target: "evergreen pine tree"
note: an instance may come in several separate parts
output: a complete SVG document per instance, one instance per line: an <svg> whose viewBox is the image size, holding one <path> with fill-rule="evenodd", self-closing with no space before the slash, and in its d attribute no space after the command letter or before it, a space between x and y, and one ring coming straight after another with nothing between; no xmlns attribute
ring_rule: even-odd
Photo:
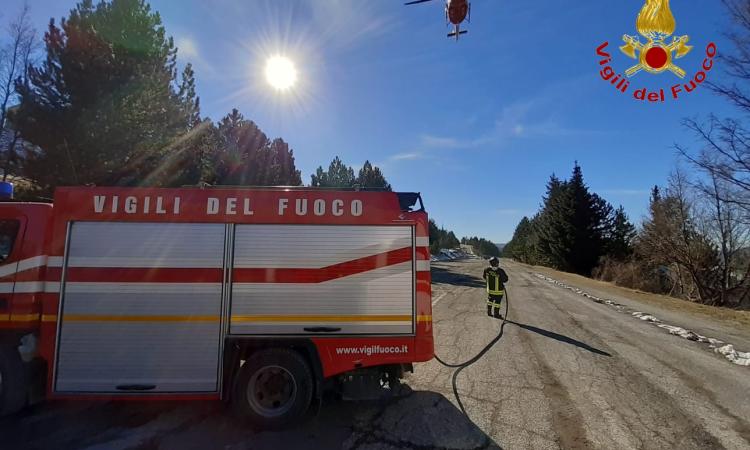
<svg viewBox="0 0 750 450"><path fill-rule="evenodd" d="M356 179L356 184L363 188L382 188L388 191L392 190L391 186L387 181L381 171L377 166L373 166L367 159L360 170Z"/></svg>
<svg viewBox="0 0 750 450"><path fill-rule="evenodd" d="M562 270L570 270L567 259L569 253L572 246L572 229L573 201L569 191L567 182L562 182L553 173L547 185L547 192L543 200L543 205L537 221L535 221L533 230L537 237L537 246L540 263Z"/></svg>
<svg viewBox="0 0 750 450"><path fill-rule="evenodd" d="M458 239L453 231L449 231L446 236L445 243L445 247L448 248L455 248L460 246L460 243ZM443 230L444 232L447 230Z"/></svg>
<svg viewBox="0 0 750 450"><path fill-rule="evenodd" d="M176 81L176 49L171 38L167 37L159 15L142 0L114 0L95 4L90 0L82 0L58 26L52 20L45 36L46 58L40 67L30 69L28 83L17 83L20 103L13 117L13 125L25 140L38 147L40 151L30 154L24 172L48 193L57 185L97 184L106 185L156 183L155 173L186 132L199 123L199 103L194 91L192 67L186 67L181 84Z"/></svg>
<svg viewBox="0 0 750 450"><path fill-rule="evenodd" d="M342 162L340 158L337 155L331 162L327 171L326 171L320 166L317 168L316 173L312 175L312 179L311 186L317 187L348 188L354 186L356 180L353 169Z"/></svg>
<svg viewBox="0 0 750 450"><path fill-rule="evenodd" d="M429 219L428 226L428 231L430 242L430 250L431 254L437 254L440 250L440 231L436 223L433 219Z"/></svg>
<svg viewBox="0 0 750 450"><path fill-rule="evenodd" d="M576 163L570 179L562 183L553 175L549 183L544 205L535 229L538 239L539 255L543 262L558 269L588 275L598 262L605 250L606 238L611 229L612 207L598 195L590 192L584 181L581 167Z"/></svg>
<svg viewBox="0 0 750 450"><path fill-rule="evenodd" d="M631 255L633 251L632 247L632 243L636 233L635 227L629 220L622 205L614 211L611 230L607 237L606 250L606 254L618 260L623 260Z"/></svg>
<svg viewBox="0 0 750 450"><path fill-rule="evenodd" d="M612 207L603 199L596 194L590 192L584 182L581 167L576 163L573 174L569 183L569 189L572 195L574 212L572 223L572 227L574 235L570 253L567 258L569 264L574 272L584 275L590 275L591 271L598 263L599 259L605 252L606 238L611 229Z"/></svg>
<svg viewBox="0 0 750 450"><path fill-rule="evenodd" d="M508 242L503 250L503 256L517 260L526 263L534 264L533 253L532 235L534 231L532 221L527 217L523 217L517 226L510 242Z"/></svg>
<svg viewBox="0 0 750 450"><path fill-rule="evenodd" d="M195 73L193 69L192 64L188 63L184 69L182 75L178 96L181 100L181 115L187 119L187 131L199 125L202 121L200 114L200 100L196 93L195 78Z"/></svg>
<svg viewBox="0 0 750 450"><path fill-rule="evenodd" d="M213 184L256 186L301 186L301 175L295 166L293 152L285 141L278 138L272 141L260 129L253 121L246 120L238 110L234 109L219 122L216 134L218 145L214 158L215 175Z"/></svg>
<svg viewBox="0 0 750 450"><path fill-rule="evenodd" d="M661 199L661 195L660 190L658 185L656 185L652 188L650 198L650 206L653 206L658 203Z"/></svg>

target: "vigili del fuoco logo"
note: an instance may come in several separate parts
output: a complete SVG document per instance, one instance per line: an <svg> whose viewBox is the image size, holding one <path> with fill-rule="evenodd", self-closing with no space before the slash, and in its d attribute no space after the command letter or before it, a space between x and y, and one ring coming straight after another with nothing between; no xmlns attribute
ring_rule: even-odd
<svg viewBox="0 0 750 450"><path fill-rule="evenodd" d="M706 46L704 59L701 66L692 77L686 79L687 72L675 62L693 51L693 46L687 44L690 39L688 35L675 35L677 24L671 9L669 0L646 0L636 19L636 29L645 40L626 34L622 37L624 44L619 48L622 53L637 62L626 70L624 74L618 73L610 66L613 60L612 55L608 52L609 42L605 42L596 49L596 53L600 58L599 64L602 68L599 73L603 80L607 81L618 91L624 94L632 93L633 98L641 101L664 102L668 99L678 100L681 96L694 92L706 79L708 73L712 70L717 52L716 44L712 42ZM654 91L644 88L631 87L631 79L642 72L659 76L667 72L683 81Z"/></svg>

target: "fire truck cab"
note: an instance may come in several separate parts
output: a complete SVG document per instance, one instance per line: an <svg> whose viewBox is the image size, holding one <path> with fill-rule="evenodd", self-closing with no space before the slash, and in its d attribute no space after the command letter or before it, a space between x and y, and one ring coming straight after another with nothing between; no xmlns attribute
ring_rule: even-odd
<svg viewBox="0 0 750 450"><path fill-rule="evenodd" d="M419 194L286 188L71 188L57 189L53 204L0 202L0 414L10 414L39 399L221 399L230 402L241 415L262 426L278 426L300 417L328 386L351 398L373 397L386 386L394 390L405 371L433 357L428 222Z"/></svg>

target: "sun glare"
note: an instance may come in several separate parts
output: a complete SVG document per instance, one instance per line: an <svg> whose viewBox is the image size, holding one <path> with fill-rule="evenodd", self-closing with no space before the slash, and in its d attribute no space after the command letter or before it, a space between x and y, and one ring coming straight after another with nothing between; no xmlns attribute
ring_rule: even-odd
<svg viewBox="0 0 750 450"><path fill-rule="evenodd" d="M280 56L273 56L266 61L265 74L267 82L273 87L278 90L286 90L294 86L297 79L297 71L292 61L286 57Z"/></svg>

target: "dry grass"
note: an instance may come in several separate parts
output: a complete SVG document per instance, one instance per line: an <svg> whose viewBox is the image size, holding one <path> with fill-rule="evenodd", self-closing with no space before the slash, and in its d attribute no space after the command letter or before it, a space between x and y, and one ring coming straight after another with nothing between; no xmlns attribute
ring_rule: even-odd
<svg viewBox="0 0 750 450"><path fill-rule="evenodd" d="M643 303L657 306L670 311L676 311L719 320L728 324L747 329L750 325L750 311L735 310L699 304L667 296L621 287L608 282L600 281L540 266L531 266L523 264L533 270L570 285L585 289L595 289L611 295L629 298Z"/></svg>

